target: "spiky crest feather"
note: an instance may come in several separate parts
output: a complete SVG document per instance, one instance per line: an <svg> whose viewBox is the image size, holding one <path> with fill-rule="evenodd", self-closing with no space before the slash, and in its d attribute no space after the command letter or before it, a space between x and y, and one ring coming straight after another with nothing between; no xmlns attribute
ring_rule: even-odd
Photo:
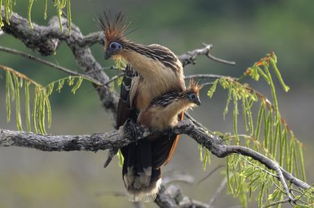
<svg viewBox="0 0 314 208"><path fill-rule="evenodd" d="M124 40L125 38L125 32L127 31L129 24L126 19L124 14L122 12L118 12L115 16L110 11L106 12L106 10L100 18L99 16L99 20L100 26L104 33L105 39L105 44L107 44L112 41Z"/></svg>
<svg viewBox="0 0 314 208"><path fill-rule="evenodd" d="M190 91L196 93L198 95L201 89L202 89L202 85L199 85L198 82L194 81L196 80L191 79L188 87L186 91Z"/></svg>

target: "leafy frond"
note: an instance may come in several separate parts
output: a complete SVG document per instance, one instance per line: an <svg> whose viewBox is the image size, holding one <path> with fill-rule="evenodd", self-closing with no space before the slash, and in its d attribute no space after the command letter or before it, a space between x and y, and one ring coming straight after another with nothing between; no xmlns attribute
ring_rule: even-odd
<svg viewBox="0 0 314 208"><path fill-rule="evenodd" d="M61 19L62 15L65 15L63 11L65 8L67 12L66 15L68 19L68 27L71 28L71 23L72 19L71 14L71 1L69 0L53 0L55 6L57 10L57 14L59 21L60 28L62 31L62 24Z"/></svg>
<svg viewBox="0 0 314 208"><path fill-rule="evenodd" d="M59 20L60 29L62 30L61 18L62 16L63 15L67 16L68 22L68 27L71 28L72 17L71 14L71 0L53 0L53 4L57 11L57 15ZM4 23L3 21L4 21L9 24L9 18L10 18L13 11L13 7L16 3L16 0L0 0L0 8L4 8L4 12L5 20L2 19L2 15L0 15L0 27L2 27ZM30 25L32 28L32 17L31 19L32 14L32 10L35 0L29 0L28 3L28 17L27 17ZM44 0L44 16L45 20L47 18L48 0ZM64 10L66 10L66 14L65 15Z"/></svg>
<svg viewBox="0 0 314 208"><path fill-rule="evenodd" d="M277 65L277 58L274 53L270 53L245 71L244 76L240 79L225 77L216 79L208 91L207 95L211 98L219 85L228 92L226 104L223 115L225 116L228 112L231 104L233 104L232 108L233 126L233 133L222 133L223 137L228 144L233 144L246 146L264 154L276 161L284 168L298 177L305 180L304 162L302 144L295 136L293 132L289 127L279 110L279 106L273 77L275 76L286 93L290 88L284 82ZM282 200L285 195L282 184L275 182L276 173L268 170L265 166L256 161L249 159L237 154L228 157L226 174L228 178L228 190L235 196L239 198L243 206L247 208L248 198L254 194L257 195L258 203L259 207L264 206L266 202L270 203L275 201ZM262 93L255 90L246 83L241 82L244 77L248 77L256 81L265 81L271 92L271 99L266 98ZM305 197L304 191L298 195L310 204L311 197ZM205 160L201 149L200 154L203 165ZM241 112L243 122L239 122L239 116Z"/></svg>
<svg viewBox="0 0 314 208"><path fill-rule="evenodd" d="M50 127L52 122L52 116L51 105L49 97L54 91L60 92L65 84L71 87L71 91L74 95L80 87L84 78L79 76L71 76L60 79L52 82L45 86L42 85L23 74L11 68L6 66L0 65L0 69L5 72L5 97L6 107L7 121L11 121L12 107L15 106L15 111L14 109L16 125L18 130L23 130L23 123L25 123L26 129L28 131L34 131L38 133L46 134L46 126ZM21 103L23 102L24 104L24 109Z"/></svg>

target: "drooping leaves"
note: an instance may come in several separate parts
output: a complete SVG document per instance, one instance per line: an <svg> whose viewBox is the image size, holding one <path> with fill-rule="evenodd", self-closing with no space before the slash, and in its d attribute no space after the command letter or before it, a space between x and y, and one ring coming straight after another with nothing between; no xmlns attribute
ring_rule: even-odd
<svg viewBox="0 0 314 208"><path fill-rule="evenodd" d="M56 8L59 21L60 29L62 30L61 18L64 14L67 18L68 22L68 27L71 28L72 17L71 12L71 0L53 0L53 6ZM3 21L9 24L9 20L11 16L13 11L13 7L16 3L16 0L0 0L0 8L4 8L4 11L3 9L5 19L3 20L2 17L2 13L0 16L0 27L2 27L4 23ZM31 19L32 14L32 10L35 0L28 0L28 6L27 10L28 16L27 18L31 27L32 27L32 17ZM44 19L48 18L47 17L48 4L48 0L44 0ZM0 14L3 11L1 10L0 10ZM63 11L66 10L66 13Z"/></svg>
<svg viewBox="0 0 314 208"><path fill-rule="evenodd" d="M15 117L16 125L18 130L23 130L25 125L27 131L34 131L38 133L46 134L46 126L50 127L52 122L52 115L51 106L50 102L49 97L54 91L60 92L65 84L71 87L71 91L74 95L82 84L83 78L78 76L71 76L67 77L54 81L50 83L46 86L41 85L23 74L13 69L6 66L0 65L0 69L5 72L5 95L6 107L7 121L11 120L12 111L13 112L15 113ZM15 106L14 112L11 107Z"/></svg>
<svg viewBox="0 0 314 208"><path fill-rule="evenodd" d="M227 99L225 108L223 114L224 118L228 112L232 103L233 133L221 133L228 144L244 145L264 154L277 162L284 168L298 177L305 180L304 161L302 147L302 143L298 140L281 115L273 77L276 77L283 89L287 92L289 88L285 83L277 66L277 58L274 53L270 53L245 71L244 76L240 79L225 77L219 78L214 81L208 91L207 95L211 98L214 94L218 85L227 91ZM282 185L276 181L275 172L269 170L263 165L256 161L237 154L233 154L227 158L227 167L226 171L228 180L228 191L240 199L242 205L246 208L250 196L256 194L258 201L258 206L261 207L275 201L282 200L285 195ZM266 98L262 93L255 90L246 83L242 81L246 76L256 81L264 81L269 87L271 94L271 99ZM300 191L299 196L310 204L314 197L309 194L306 196L305 191ZM200 157L204 166L206 160L203 155L203 150L200 148ZM240 111L242 116L240 121Z"/></svg>

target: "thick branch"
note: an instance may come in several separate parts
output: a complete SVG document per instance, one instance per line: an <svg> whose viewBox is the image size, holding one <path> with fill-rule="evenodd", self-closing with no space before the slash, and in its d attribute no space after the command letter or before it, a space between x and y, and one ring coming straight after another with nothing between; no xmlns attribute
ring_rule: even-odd
<svg viewBox="0 0 314 208"><path fill-rule="evenodd" d="M93 79L102 85L100 86L94 85L98 93L104 108L112 111L115 115L118 97L114 91L113 91L105 84L110 80L106 73L102 72L102 67L95 59L92 54L90 49L87 46L100 41L101 37L100 33L95 33L85 36L81 33L79 28L73 24L70 32L67 28L67 19L62 19L62 23L64 26L62 32L60 29L57 17L51 19L48 26L41 26L33 23L33 28L31 28L27 20L14 12L9 20L10 24L5 23L2 28L4 32L12 35L23 42L27 47L36 51L45 56L54 54L61 41L65 42L71 50L80 68ZM4 15L3 8L1 14Z"/></svg>
<svg viewBox="0 0 314 208"><path fill-rule="evenodd" d="M142 139L148 136L151 132L149 130L128 121L125 125L118 130L107 133L88 135L58 136L42 135L30 133L6 130L0 130L0 146L20 146L38 149L45 151L70 151L79 150L94 151L110 149L118 149L134 141L132 138ZM210 134L208 130L202 127L197 126L188 120L184 120L172 129L173 133L178 134L185 134L189 136L212 152L216 156L222 158L234 153L244 155L252 158L263 164L270 169L277 171L280 181L283 183L281 176L282 176L287 180L299 187L306 189L310 188L311 186L284 170L278 164L278 163L263 155L249 148L236 145L226 145L220 137Z"/></svg>
<svg viewBox="0 0 314 208"><path fill-rule="evenodd" d="M120 131L114 131L102 134L84 135L65 135L59 136L47 135L43 135L25 132L12 131L8 130L0 130L0 145L5 147L14 146L32 148L44 151L83 151L81 150L90 151L96 151L100 150L109 149L115 146L123 146L124 142L128 143L129 141L122 137L123 133Z"/></svg>

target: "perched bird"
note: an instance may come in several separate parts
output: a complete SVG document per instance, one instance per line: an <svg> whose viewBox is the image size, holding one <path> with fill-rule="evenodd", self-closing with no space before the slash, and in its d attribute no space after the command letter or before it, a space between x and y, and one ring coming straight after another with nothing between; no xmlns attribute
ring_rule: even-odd
<svg viewBox="0 0 314 208"><path fill-rule="evenodd" d="M153 99L167 92L181 92L186 89L184 79L183 68L181 62L173 52L166 47L156 44L148 45L148 46L132 42L124 36L128 26L121 12L114 16L105 13L100 19L100 24L104 34L105 59L111 58L115 60L122 59L128 64L126 71L131 75L124 78L121 88L121 97L118 106L116 127L120 127L128 119L137 120L138 113L144 111L151 103ZM169 161L173 154L179 138L176 134L158 137L151 137L126 146L121 149L124 159L122 174L125 186L131 197L131 200L136 201L142 200L147 201L153 200L158 192L161 181L161 174L160 167ZM178 112L178 120L183 119L183 112Z"/></svg>
<svg viewBox="0 0 314 208"><path fill-rule="evenodd" d="M162 95L153 99L151 103L144 111L140 112L138 118L138 122L143 125L152 129L162 131L168 128L173 127L178 123L177 115L181 112L186 111L191 108L201 104L199 96L199 92L201 87L194 82L191 82L189 87L184 91L179 92L177 91L169 92Z"/></svg>

